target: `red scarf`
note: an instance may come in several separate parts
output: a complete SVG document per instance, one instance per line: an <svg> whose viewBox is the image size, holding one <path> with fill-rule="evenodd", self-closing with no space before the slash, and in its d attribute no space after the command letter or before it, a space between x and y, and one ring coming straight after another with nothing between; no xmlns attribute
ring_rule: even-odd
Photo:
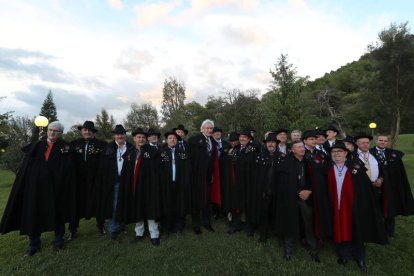
<svg viewBox="0 0 414 276"><path fill-rule="evenodd" d="M48 161L48 159L52 150L54 144L55 143L47 140L47 144L48 146L45 152L44 156L46 161Z"/></svg>
<svg viewBox="0 0 414 276"><path fill-rule="evenodd" d="M140 167L142 158L142 156L141 154L135 164L134 175L134 183L133 181L134 189L134 194L136 190L136 188L138 177Z"/></svg>
<svg viewBox="0 0 414 276"><path fill-rule="evenodd" d="M213 147L213 178L210 197L211 202L216 204L221 205L221 188L220 177L219 166L218 151L217 146L214 142Z"/></svg>
<svg viewBox="0 0 414 276"><path fill-rule="evenodd" d="M333 212L333 227L334 241L338 243L345 242L352 242L352 222L354 194L353 184L350 169L347 170L345 176L344 181L342 187L341 193L340 210L339 205L337 189L337 185L335 175L334 166L332 166L329 171L328 178L328 184L331 197Z"/></svg>

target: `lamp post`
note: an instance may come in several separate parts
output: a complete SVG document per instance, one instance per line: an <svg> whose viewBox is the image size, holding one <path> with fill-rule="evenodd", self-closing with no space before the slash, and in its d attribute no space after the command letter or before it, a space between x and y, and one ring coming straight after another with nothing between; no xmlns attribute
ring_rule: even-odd
<svg viewBox="0 0 414 276"><path fill-rule="evenodd" d="M372 122L369 124L369 128L371 129L371 135L374 136L374 130L377 126L378 125L374 122Z"/></svg>
<svg viewBox="0 0 414 276"><path fill-rule="evenodd" d="M47 118L43 116L37 116L34 121L35 125L39 128L39 139L40 141L43 135L43 128L47 126L49 122Z"/></svg>

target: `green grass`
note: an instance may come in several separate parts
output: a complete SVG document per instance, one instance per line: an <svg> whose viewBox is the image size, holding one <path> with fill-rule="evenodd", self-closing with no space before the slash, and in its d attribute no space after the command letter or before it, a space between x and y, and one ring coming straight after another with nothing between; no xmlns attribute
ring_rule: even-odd
<svg viewBox="0 0 414 276"><path fill-rule="evenodd" d="M148 238L141 242L134 242L133 225L128 225L128 234L122 234L118 241L113 242L106 237L96 237L95 221L81 221L78 239L66 245L66 250L58 254L53 254L50 244L54 233L47 233L42 236L42 251L30 258L22 258L27 246L27 238L15 232L0 236L0 275L31 275L35 274L50 275L129 275L133 274L148 275L306 275L361 275L355 263L350 263L344 267L336 263L337 258L333 244L328 242L320 252L321 264L311 262L305 249L298 245L293 260L289 263L282 260L282 245L273 235L264 247L257 242L257 234L254 238L248 238L243 232L231 236L225 233L226 224L224 219L212 222L216 231L212 233L203 232L202 236L195 236L188 228L185 232L185 238L171 236L167 239L162 239L160 247L156 248L151 245ZM369 273L373 275L414 275L414 217L399 217L397 221L396 236L388 246L367 245L367 260ZM407 153L404 159L412 188L414 188L414 135L402 135L399 140L399 149ZM2 214L15 176L7 171L0 171L0 214Z"/></svg>

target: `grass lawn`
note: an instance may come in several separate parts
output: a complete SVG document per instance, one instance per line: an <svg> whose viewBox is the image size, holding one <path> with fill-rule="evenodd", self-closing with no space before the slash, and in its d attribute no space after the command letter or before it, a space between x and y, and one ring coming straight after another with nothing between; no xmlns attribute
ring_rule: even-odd
<svg viewBox="0 0 414 276"><path fill-rule="evenodd" d="M231 236L225 233L227 228L225 220L213 221L214 233L203 232L201 236L195 236L190 229L186 229L184 238L173 236L161 239L161 246L157 248L151 245L148 236L145 241L134 242L133 226L129 225L126 234L122 234L117 241L111 241L106 237L96 237L95 221L82 221L79 230L79 238L73 242L67 243L64 252L53 254L51 244L53 233L46 233L41 236L43 242L41 252L29 258L22 258L27 246L27 238L15 232L0 236L0 275L90 275L94 274L107 275L186 275L190 274L199 275L359 275L360 271L355 263L351 262L344 267L337 264L337 258L333 244L328 242L320 252L321 264L312 263L305 249L298 245L293 259L289 264L282 259L282 244L272 235L266 245L261 245L257 242L258 236L249 239L243 232ZM369 273L373 275L414 275L414 217L397 217L396 237L386 246L367 244L367 261ZM400 149L407 153L404 159L412 188L414 191L414 135L401 135L399 141ZM15 176L7 171L0 171L0 215L2 214Z"/></svg>

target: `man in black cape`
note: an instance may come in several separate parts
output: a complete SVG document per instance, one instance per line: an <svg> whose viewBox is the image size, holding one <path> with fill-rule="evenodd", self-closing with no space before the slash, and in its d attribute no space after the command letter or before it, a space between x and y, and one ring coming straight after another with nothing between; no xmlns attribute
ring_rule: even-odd
<svg viewBox="0 0 414 276"><path fill-rule="evenodd" d="M243 213L246 217L248 236L253 236L259 220L258 216L257 195L258 188L254 179L254 162L258 153L257 150L250 142L252 138L250 130L244 130L239 135L239 139L240 145L233 150L231 154L234 161L234 175L235 181L231 184L230 189L232 220L228 233L232 234L241 230L241 217Z"/></svg>
<svg viewBox="0 0 414 276"><path fill-rule="evenodd" d="M304 160L305 148L302 141L297 141L292 143L291 148L291 154L277 168L276 174L277 182L277 187L276 192L277 196L276 203L276 233L284 239L284 260L291 261L295 241L299 236L303 231L311 259L316 262L321 262L317 253L317 244L313 229L313 204L311 198L312 190L312 186L307 174L307 167Z"/></svg>
<svg viewBox="0 0 414 276"><path fill-rule="evenodd" d="M303 132L302 140L303 140L305 147L305 159L307 177L310 181L312 189L313 212L315 237L322 246L323 240L332 237L332 221L331 219L332 215L326 178L324 171L325 163L329 161L329 158L322 152L316 148L316 135L315 130L307 130Z"/></svg>
<svg viewBox="0 0 414 276"><path fill-rule="evenodd" d="M55 238L52 243L55 251L59 251L63 249L64 243L63 237L65 230L64 223L75 220L76 214L76 183L74 167L70 153L70 146L60 138L64 128L62 124L56 121L49 124L47 132L47 139L34 142L23 148L25 155L23 162L16 176L14 184L0 224L0 233L4 234L15 230L19 230L21 235L29 235L29 247L24 256L31 256L40 250L41 245L41 241L40 237L43 232L55 231Z"/></svg>
<svg viewBox="0 0 414 276"><path fill-rule="evenodd" d="M162 149L160 153L159 164L159 170L161 198L161 222L162 230L167 236L171 233L181 234L184 226L185 217L190 211L190 161L188 155L182 150L177 147L179 136L173 131L165 133L165 135L167 146Z"/></svg>
<svg viewBox="0 0 414 276"><path fill-rule="evenodd" d="M258 206L257 211L259 212L257 216L259 219L259 227L260 235L259 242L264 243L267 241L269 229L269 225L275 226L276 190L276 167L283 161L284 157L282 157L277 149L277 145L278 141L275 133L269 133L264 141L265 147L255 159L255 178L254 178L256 185L259 185L256 202Z"/></svg>
<svg viewBox="0 0 414 276"><path fill-rule="evenodd" d="M201 224L210 232L214 231L211 225L211 203L213 203L221 205L219 165L217 144L213 138L211 137L214 126L214 122L208 119L203 121L200 128L201 133L189 139L189 151L192 167L191 198L192 220L193 231L197 234L201 234Z"/></svg>
<svg viewBox="0 0 414 276"><path fill-rule="evenodd" d="M97 187L99 196L98 201L98 212L97 219L110 219L108 230L110 233L110 239L115 240L119 234L120 226L118 220L116 211L118 203L122 166L123 167L124 160L123 156L127 150L133 147L130 143L126 141L126 129L121 125L116 125L112 132L114 135L114 140L108 144L99 165L97 181Z"/></svg>
<svg viewBox="0 0 414 276"><path fill-rule="evenodd" d="M159 152L156 148L151 146L146 143L146 134L142 128L138 128L132 132L132 134L135 146L130 148L123 156L124 162L121 179L121 183L119 193L119 202L117 211L117 215L120 221L125 224L135 223L135 232L136 240L142 240L144 233L146 220L149 230L151 243L157 247L160 243L158 225L160 214L160 204L159 173L158 160Z"/></svg>
<svg viewBox="0 0 414 276"><path fill-rule="evenodd" d="M188 130L181 124L180 124L175 128L173 128L173 131L179 136L178 147L179 148L184 151L187 151L187 154L189 149L189 145L188 143L185 139L188 133Z"/></svg>
<svg viewBox="0 0 414 276"><path fill-rule="evenodd" d="M68 240L73 240L76 236L78 226L81 218L89 219L97 216L97 201L98 193L96 185L96 182L99 165L106 148L106 142L100 140L94 137L94 134L98 131L95 127L93 121L85 121L83 125L78 127L81 133L82 137L71 142L71 149L73 153L76 171L77 187L77 202L78 204L77 209L78 213L75 221L70 223L69 226L70 234ZM97 226L100 234L104 234L104 221L97 218Z"/></svg>
<svg viewBox="0 0 414 276"><path fill-rule="evenodd" d="M323 146L326 152L328 152L331 147L335 144L337 137L338 133L339 135L339 130L334 126L332 125L325 129L326 139L326 140L323 145Z"/></svg>
<svg viewBox="0 0 414 276"><path fill-rule="evenodd" d="M399 215L407 216L414 214L414 202L413 197L402 159L405 153L394 149L387 148L388 144L388 137L385 135L377 135L376 146L370 149L371 154L376 158L383 173L384 182L382 187L381 200L382 211L387 232L390 237L394 237L395 227L395 217Z"/></svg>
<svg viewBox="0 0 414 276"><path fill-rule="evenodd" d="M333 214L333 241L338 244L338 263L344 265L353 257L354 257L361 271L366 272L367 268L365 260L365 242L372 242L380 244L387 244L387 235L382 221L379 207L376 200L371 181L366 172L367 170L363 162L355 154L351 158L347 158L349 152L345 145L342 141L337 141L330 149L332 161L325 164L328 177L328 184Z"/></svg>

